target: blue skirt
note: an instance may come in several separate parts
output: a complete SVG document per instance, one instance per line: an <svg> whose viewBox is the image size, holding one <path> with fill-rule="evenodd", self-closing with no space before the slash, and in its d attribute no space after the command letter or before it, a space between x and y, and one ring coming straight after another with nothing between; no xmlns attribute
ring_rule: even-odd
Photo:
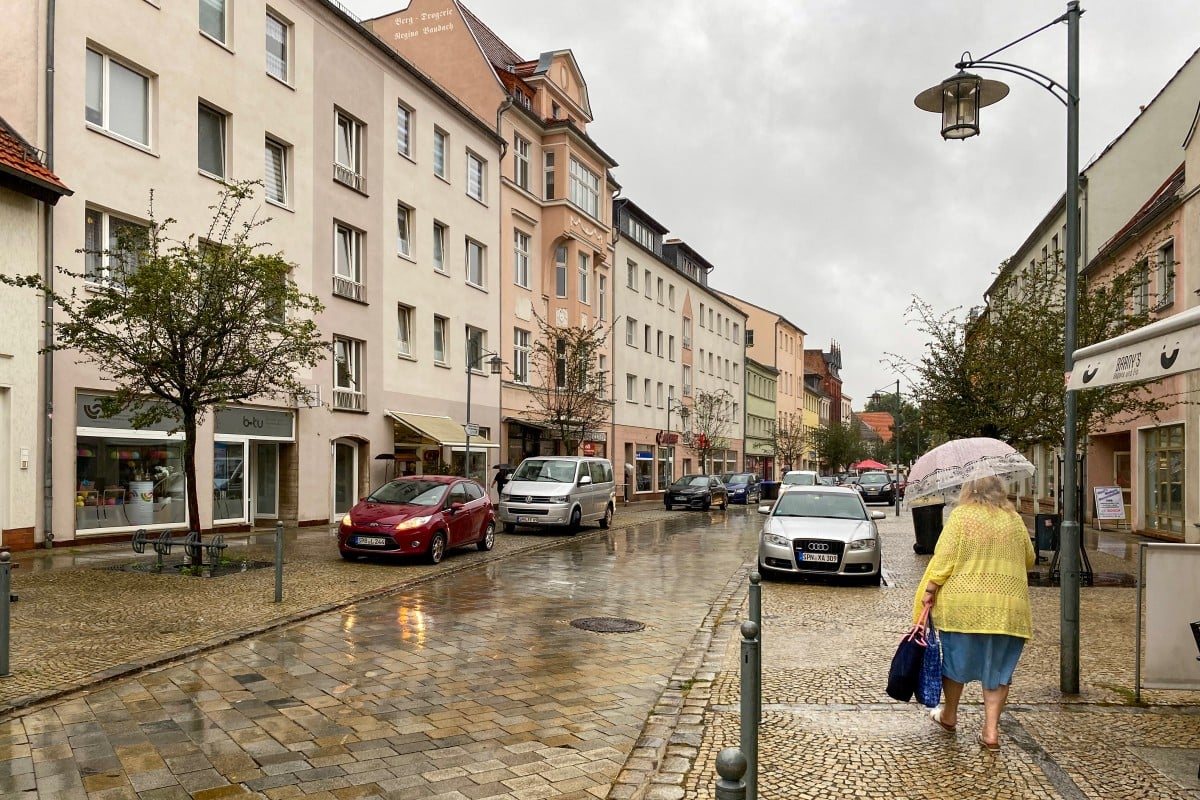
<svg viewBox="0 0 1200 800"><path fill-rule="evenodd" d="M940 642L944 676L963 684L979 680L986 689L993 690L1002 685L1009 685L1025 643L1025 639L1003 634L986 634L947 632L938 630Z"/></svg>

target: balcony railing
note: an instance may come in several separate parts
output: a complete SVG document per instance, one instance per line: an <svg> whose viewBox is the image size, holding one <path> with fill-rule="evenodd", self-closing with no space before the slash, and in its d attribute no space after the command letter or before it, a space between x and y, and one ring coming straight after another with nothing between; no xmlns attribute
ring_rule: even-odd
<svg viewBox="0 0 1200 800"><path fill-rule="evenodd" d="M352 169L343 165L334 162L334 180L361 192L365 192L365 177Z"/></svg>
<svg viewBox="0 0 1200 800"><path fill-rule="evenodd" d="M333 394L333 409L345 410L362 411L365 405L363 392L345 389L335 388Z"/></svg>
<svg viewBox="0 0 1200 800"><path fill-rule="evenodd" d="M364 294L364 288L363 284L346 277L334 274L333 279L333 294L342 297L361 302Z"/></svg>

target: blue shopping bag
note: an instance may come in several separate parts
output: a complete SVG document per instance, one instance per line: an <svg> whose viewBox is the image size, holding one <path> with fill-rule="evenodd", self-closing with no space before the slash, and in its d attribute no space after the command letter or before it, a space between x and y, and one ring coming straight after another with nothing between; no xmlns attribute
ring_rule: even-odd
<svg viewBox="0 0 1200 800"><path fill-rule="evenodd" d="M928 609L926 609L917 624L912 626L902 638L891 663L888 675L886 689L887 695L901 702L909 702L919 690L924 654L927 647L925 640L925 625Z"/></svg>
<svg viewBox="0 0 1200 800"><path fill-rule="evenodd" d="M917 692L917 696L924 706L935 709L939 704L942 690L942 668L939 638L931 621L926 631L926 647L924 652Z"/></svg>

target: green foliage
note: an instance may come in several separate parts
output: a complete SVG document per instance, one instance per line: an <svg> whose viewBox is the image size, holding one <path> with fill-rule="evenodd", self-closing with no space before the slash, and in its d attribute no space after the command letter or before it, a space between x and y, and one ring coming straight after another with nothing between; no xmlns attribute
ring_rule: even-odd
<svg viewBox="0 0 1200 800"><path fill-rule="evenodd" d="M565 454L576 455L582 442L603 429L609 419L611 404L606 392L607 375L599 369L599 360L611 329L599 321L589 327L552 324L535 313L539 330L529 349L530 375L528 410L532 420L544 426L562 442Z"/></svg>
<svg viewBox="0 0 1200 800"><path fill-rule="evenodd" d="M301 292L292 277L293 265L251 238L267 220L243 212L243 205L253 197L256 181L226 185L212 211L212 219L202 238L192 233L179 240L168 237L175 220L157 218L151 193L148 229L131 226L116 230L116 247L101 251L81 251L94 263L106 266L84 290L78 285L90 276L59 267L57 272L72 280L69 292L54 288L40 276L0 277L5 283L33 288L53 301L60 317L46 350L70 350L83 362L94 364L113 385L113 394L102 402L102 413L111 416L122 410L130 413L133 426L139 429L168 418L184 431L188 506L192 526L199 526L195 455L197 426L210 409L245 400L308 395L298 376L318 364L330 351L314 318L324 309L315 296Z"/></svg>
<svg viewBox="0 0 1200 800"><path fill-rule="evenodd" d="M811 437L813 447L818 454L820 462L834 472L841 472L860 459L864 453L859 427L857 423L832 423L816 430Z"/></svg>

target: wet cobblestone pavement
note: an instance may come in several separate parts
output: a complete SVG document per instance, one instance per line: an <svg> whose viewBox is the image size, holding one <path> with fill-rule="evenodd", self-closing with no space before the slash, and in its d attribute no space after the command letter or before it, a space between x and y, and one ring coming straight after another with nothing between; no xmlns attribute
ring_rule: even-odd
<svg viewBox="0 0 1200 800"><path fill-rule="evenodd" d="M521 800L546 797L670 800L714 797L716 751L739 742L739 642L759 517L743 508L723 513L667 512L656 506L621 510L615 530L570 537L534 533L498 536L494 552L457 551L440 565L344 563L327 532L289 532L284 604L273 603L273 572L260 570L210 579L114 572L111 565L136 561L125 546L17 555L11 677L0 681L0 800L220 800L224 798L419 798ZM1018 668L998 754L982 752L973 739L982 717L978 687L967 690L957 735L944 734L918 705L893 703L883 693L886 671L926 557L912 554L911 517L881 520L888 585L875 587L796 581L764 582L763 721L760 731L760 798L1200 798L1200 695L1144 690L1142 707L1132 706L1135 588L1082 589L1081 695L1064 698L1058 690L1058 589L1034 587L1036 633ZM1136 551L1129 536L1089 533L1089 554L1098 573L1136 572ZM615 617L646 624L633 633L594 633L570 626L580 617ZM270 560L272 536L233 548L239 557Z"/></svg>

